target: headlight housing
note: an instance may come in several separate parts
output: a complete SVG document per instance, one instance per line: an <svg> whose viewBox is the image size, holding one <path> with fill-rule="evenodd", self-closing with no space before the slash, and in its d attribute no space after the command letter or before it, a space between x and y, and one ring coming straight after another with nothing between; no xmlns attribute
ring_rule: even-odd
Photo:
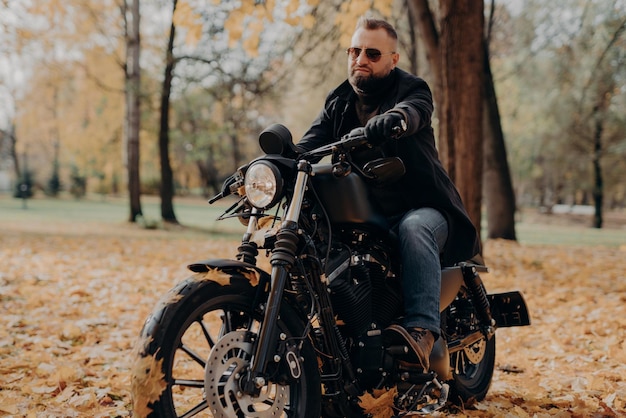
<svg viewBox="0 0 626 418"><path fill-rule="evenodd" d="M246 195L249 202L255 207L259 209L267 209L272 207L279 201L282 196L282 177L280 172L276 166L266 161L259 161L252 164L248 169L245 174L244 186Z"/></svg>

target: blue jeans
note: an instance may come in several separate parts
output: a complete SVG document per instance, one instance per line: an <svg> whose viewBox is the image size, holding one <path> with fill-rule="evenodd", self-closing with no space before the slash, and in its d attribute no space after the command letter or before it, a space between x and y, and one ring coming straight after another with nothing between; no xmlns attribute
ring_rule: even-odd
<svg viewBox="0 0 626 418"><path fill-rule="evenodd" d="M439 306L441 287L441 277L440 254L448 238L448 224L446 218L437 210L430 208L411 209L402 216L394 228L398 234L403 269L401 279L404 296L405 314L405 327L418 327L430 330L437 336L440 332L440 316Z"/></svg>

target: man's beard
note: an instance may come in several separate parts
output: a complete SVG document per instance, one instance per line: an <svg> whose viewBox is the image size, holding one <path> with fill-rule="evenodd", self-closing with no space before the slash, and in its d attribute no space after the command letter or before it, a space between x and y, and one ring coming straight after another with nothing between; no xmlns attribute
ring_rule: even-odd
<svg viewBox="0 0 626 418"><path fill-rule="evenodd" d="M378 93L382 89L386 87L389 74L382 76L372 75L364 76L351 74L349 81L355 91L360 95L374 95Z"/></svg>

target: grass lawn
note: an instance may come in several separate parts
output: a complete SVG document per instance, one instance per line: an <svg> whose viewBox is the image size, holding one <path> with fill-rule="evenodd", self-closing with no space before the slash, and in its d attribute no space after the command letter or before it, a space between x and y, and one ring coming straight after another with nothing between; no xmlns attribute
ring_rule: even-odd
<svg viewBox="0 0 626 418"><path fill-rule="evenodd" d="M112 231L118 232L119 227L132 227L127 221L130 211L127 198L94 196L79 200L63 197L57 199L47 198L35 198L24 201L5 194L0 196L0 227L10 227L16 223L27 223L31 225L30 231L40 227L42 232L51 229L60 232L66 227L69 233L74 229L71 225L76 225L80 228L94 227L94 233L106 233L106 228L102 230L103 225L109 225ZM183 227L178 228L170 226L168 230L189 234L200 233L239 235L243 233L242 225L235 219L216 221L217 217L235 200L210 205L202 198L182 198L175 200L175 211L177 218ZM156 226L159 231L165 229L160 221L160 206L158 197L150 196L141 196L143 219L139 224ZM136 232L140 227L130 229Z"/></svg>
<svg viewBox="0 0 626 418"><path fill-rule="evenodd" d="M66 229L68 233L73 231L72 225L78 225L82 228L94 227L93 233L107 233L107 228L102 229L102 224L111 226L110 232L129 227L127 221L129 210L127 198L95 196L80 200L64 197L56 199L44 198L33 198L24 202L7 194L0 194L0 229L9 228L16 223L29 223L31 231L39 229L43 232L52 228L59 233ZM626 242L626 213L614 213L606 215L608 227L601 229L590 228L591 218L572 218L565 215L540 215L533 209L526 209L519 217L516 227L519 243L524 244L625 246ZM244 231L243 226L235 219L216 221L217 217L235 201L227 199L210 206L203 198L176 198L174 202L176 216L183 228L165 228L186 234L197 234L205 238L207 233L239 237ZM164 229L160 222L160 209L158 196L142 196L142 208L144 215L144 224L151 224L160 230ZM91 231L85 230L78 232L88 233ZM130 229L137 232L139 227Z"/></svg>

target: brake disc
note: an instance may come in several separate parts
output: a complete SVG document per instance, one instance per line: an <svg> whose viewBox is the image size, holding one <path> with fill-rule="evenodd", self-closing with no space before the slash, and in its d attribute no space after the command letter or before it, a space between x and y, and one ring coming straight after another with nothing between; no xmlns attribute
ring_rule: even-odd
<svg viewBox="0 0 626 418"><path fill-rule="evenodd" d="M241 392L239 382L243 371L248 368L252 353L252 344L246 341L246 331L233 331L223 336L211 350L205 369L205 390L208 406L215 418L251 417L256 418L273 418L282 416L289 399L289 387L269 382L262 390L259 396L255 398Z"/></svg>

